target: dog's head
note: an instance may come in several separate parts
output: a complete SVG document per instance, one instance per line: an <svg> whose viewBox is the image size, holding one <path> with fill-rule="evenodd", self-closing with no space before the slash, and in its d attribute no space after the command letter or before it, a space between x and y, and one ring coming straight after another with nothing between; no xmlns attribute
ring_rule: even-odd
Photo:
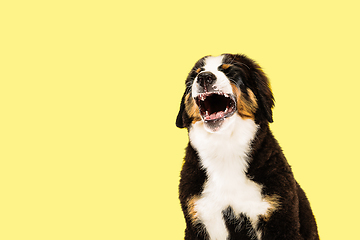
<svg viewBox="0 0 360 240"><path fill-rule="evenodd" d="M216 57L207 56L199 60L194 66L190 72L186 80L186 89L181 101L180 110L177 117L176 126L180 128L189 127L199 121L203 121L205 129L211 132L216 132L226 125L233 116L237 114L244 119L252 119L258 124L263 123L272 122L272 108L274 105L274 99L269 85L269 81L257 63L243 55L224 54Z"/></svg>

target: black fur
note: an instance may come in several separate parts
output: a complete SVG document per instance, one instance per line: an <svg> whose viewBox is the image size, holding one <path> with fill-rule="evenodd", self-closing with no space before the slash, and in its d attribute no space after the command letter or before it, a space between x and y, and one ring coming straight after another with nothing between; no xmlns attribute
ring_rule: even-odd
<svg viewBox="0 0 360 240"><path fill-rule="evenodd" d="M185 94L186 96L185 92L181 100L180 108L179 112L177 116L176 122L176 126L179 128L183 128L188 125L189 125L188 121L191 119L186 115L188 114L184 114L185 112ZM184 124L187 123L186 125Z"/></svg>
<svg viewBox="0 0 360 240"><path fill-rule="evenodd" d="M248 88L253 91L258 100L259 109L255 114L256 123L263 122L273 122L272 115L272 109L274 105L274 98L272 93L270 87L268 79L261 69L259 65L254 61L248 58L244 55L237 55L225 54L224 60L224 64L232 64L233 66L225 70L223 70L225 74L229 79L237 84L243 92L243 93L247 94L246 89Z"/></svg>
<svg viewBox="0 0 360 240"><path fill-rule="evenodd" d="M246 173L249 179L263 186L262 193L263 197L274 195L279 196L279 206L269 219L260 219L257 228L263 231L262 240L278 239L283 240L319 240L316 223L308 200L304 192L294 178L292 171L278 143L269 128L269 122L272 122L272 108L274 104L274 99L270 88L268 79L262 71L258 64L243 55L236 55L226 54L224 58L224 64L231 64L232 68L222 69L228 78L239 87L242 93L247 94L246 89L249 88L256 96L258 107L255 114L255 122L260 126L252 143L249 163L249 167ZM192 197L201 195L207 176L206 170L202 168L198 154L189 142L186 151L179 188L179 197L186 221L185 240L194 240L208 239L207 233L201 223L194 223L189 215L188 202ZM235 216L230 206L223 211L224 220L229 232L229 239L233 240L244 239L258 239L251 233L253 229L246 215ZM191 91L191 85L198 73L196 70L202 67L205 59L201 58L195 65L189 74L186 81L187 87L181 102L176 122L176 126L180 128L190 128L192 119L185 111L185 95Z"/></svg>

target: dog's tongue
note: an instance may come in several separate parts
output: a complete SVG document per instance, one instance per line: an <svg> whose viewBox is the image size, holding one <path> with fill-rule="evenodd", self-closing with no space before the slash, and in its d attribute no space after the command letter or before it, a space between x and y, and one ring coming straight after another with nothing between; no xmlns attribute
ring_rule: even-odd
<svg viewBox="0 0 360 240"><path fill-rule="evenodd" d="M214 113L205 117L205 120L213 120L217 119L222 118L224 117L224 113L223 111L219 111L221 112Z"/></svg>

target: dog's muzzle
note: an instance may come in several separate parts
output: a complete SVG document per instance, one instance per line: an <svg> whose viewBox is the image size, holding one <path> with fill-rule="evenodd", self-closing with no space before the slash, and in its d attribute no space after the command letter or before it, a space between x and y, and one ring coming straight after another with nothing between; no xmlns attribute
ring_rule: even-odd
<svg viewBox="0 0 360 240"><path fill-rule="evenodd" d="M203 72L198 75L197 79L198 89L198 95L194 99L199 109L200 114L207 127L213 131L217 131L221 126L224 120L229 117L233 115L236 111L236 99L234 95L230 93L226 93L222 91L216 87L216 82L217 78L213 73L209 72Z"/></svg>
<svg viewBox="0 0 360 240"><path fill-rule="evenodd" d="M220 92L205 92L207 93L202 93L195 98L196 104L198 105L201 117L206 122L213 121L217 121L231 116L235 113L236 109L236 104L235 97L231 94Z"/></svg>

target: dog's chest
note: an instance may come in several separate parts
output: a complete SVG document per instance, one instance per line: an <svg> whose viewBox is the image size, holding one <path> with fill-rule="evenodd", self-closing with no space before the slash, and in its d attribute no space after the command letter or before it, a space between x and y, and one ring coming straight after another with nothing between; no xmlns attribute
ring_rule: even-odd
<svg viewBox="0 0 360 240"><path fill-rule="evenodd" d="M247 154L250 150L250 144L256 133L257 127L253 121L248 121L240 119L234 119L240 123L232 124L238 128L228 129L220 134L209 133L203 130L201 123L195 124L191 130L189 135L191 143L198 152L202 165L206 170L208 176L201 194L194 204L197 219L201 221L205 226L211 240L226 240L229 234L225 224L222 212L230 206L233 210L236 216L246 215L255 229L259 215L265 214L270 207L270 204L264 200L261 194L261 186L247 177L245 173L248 167ZM260 232L254 232L257 236L260 240Z"/></svg>

